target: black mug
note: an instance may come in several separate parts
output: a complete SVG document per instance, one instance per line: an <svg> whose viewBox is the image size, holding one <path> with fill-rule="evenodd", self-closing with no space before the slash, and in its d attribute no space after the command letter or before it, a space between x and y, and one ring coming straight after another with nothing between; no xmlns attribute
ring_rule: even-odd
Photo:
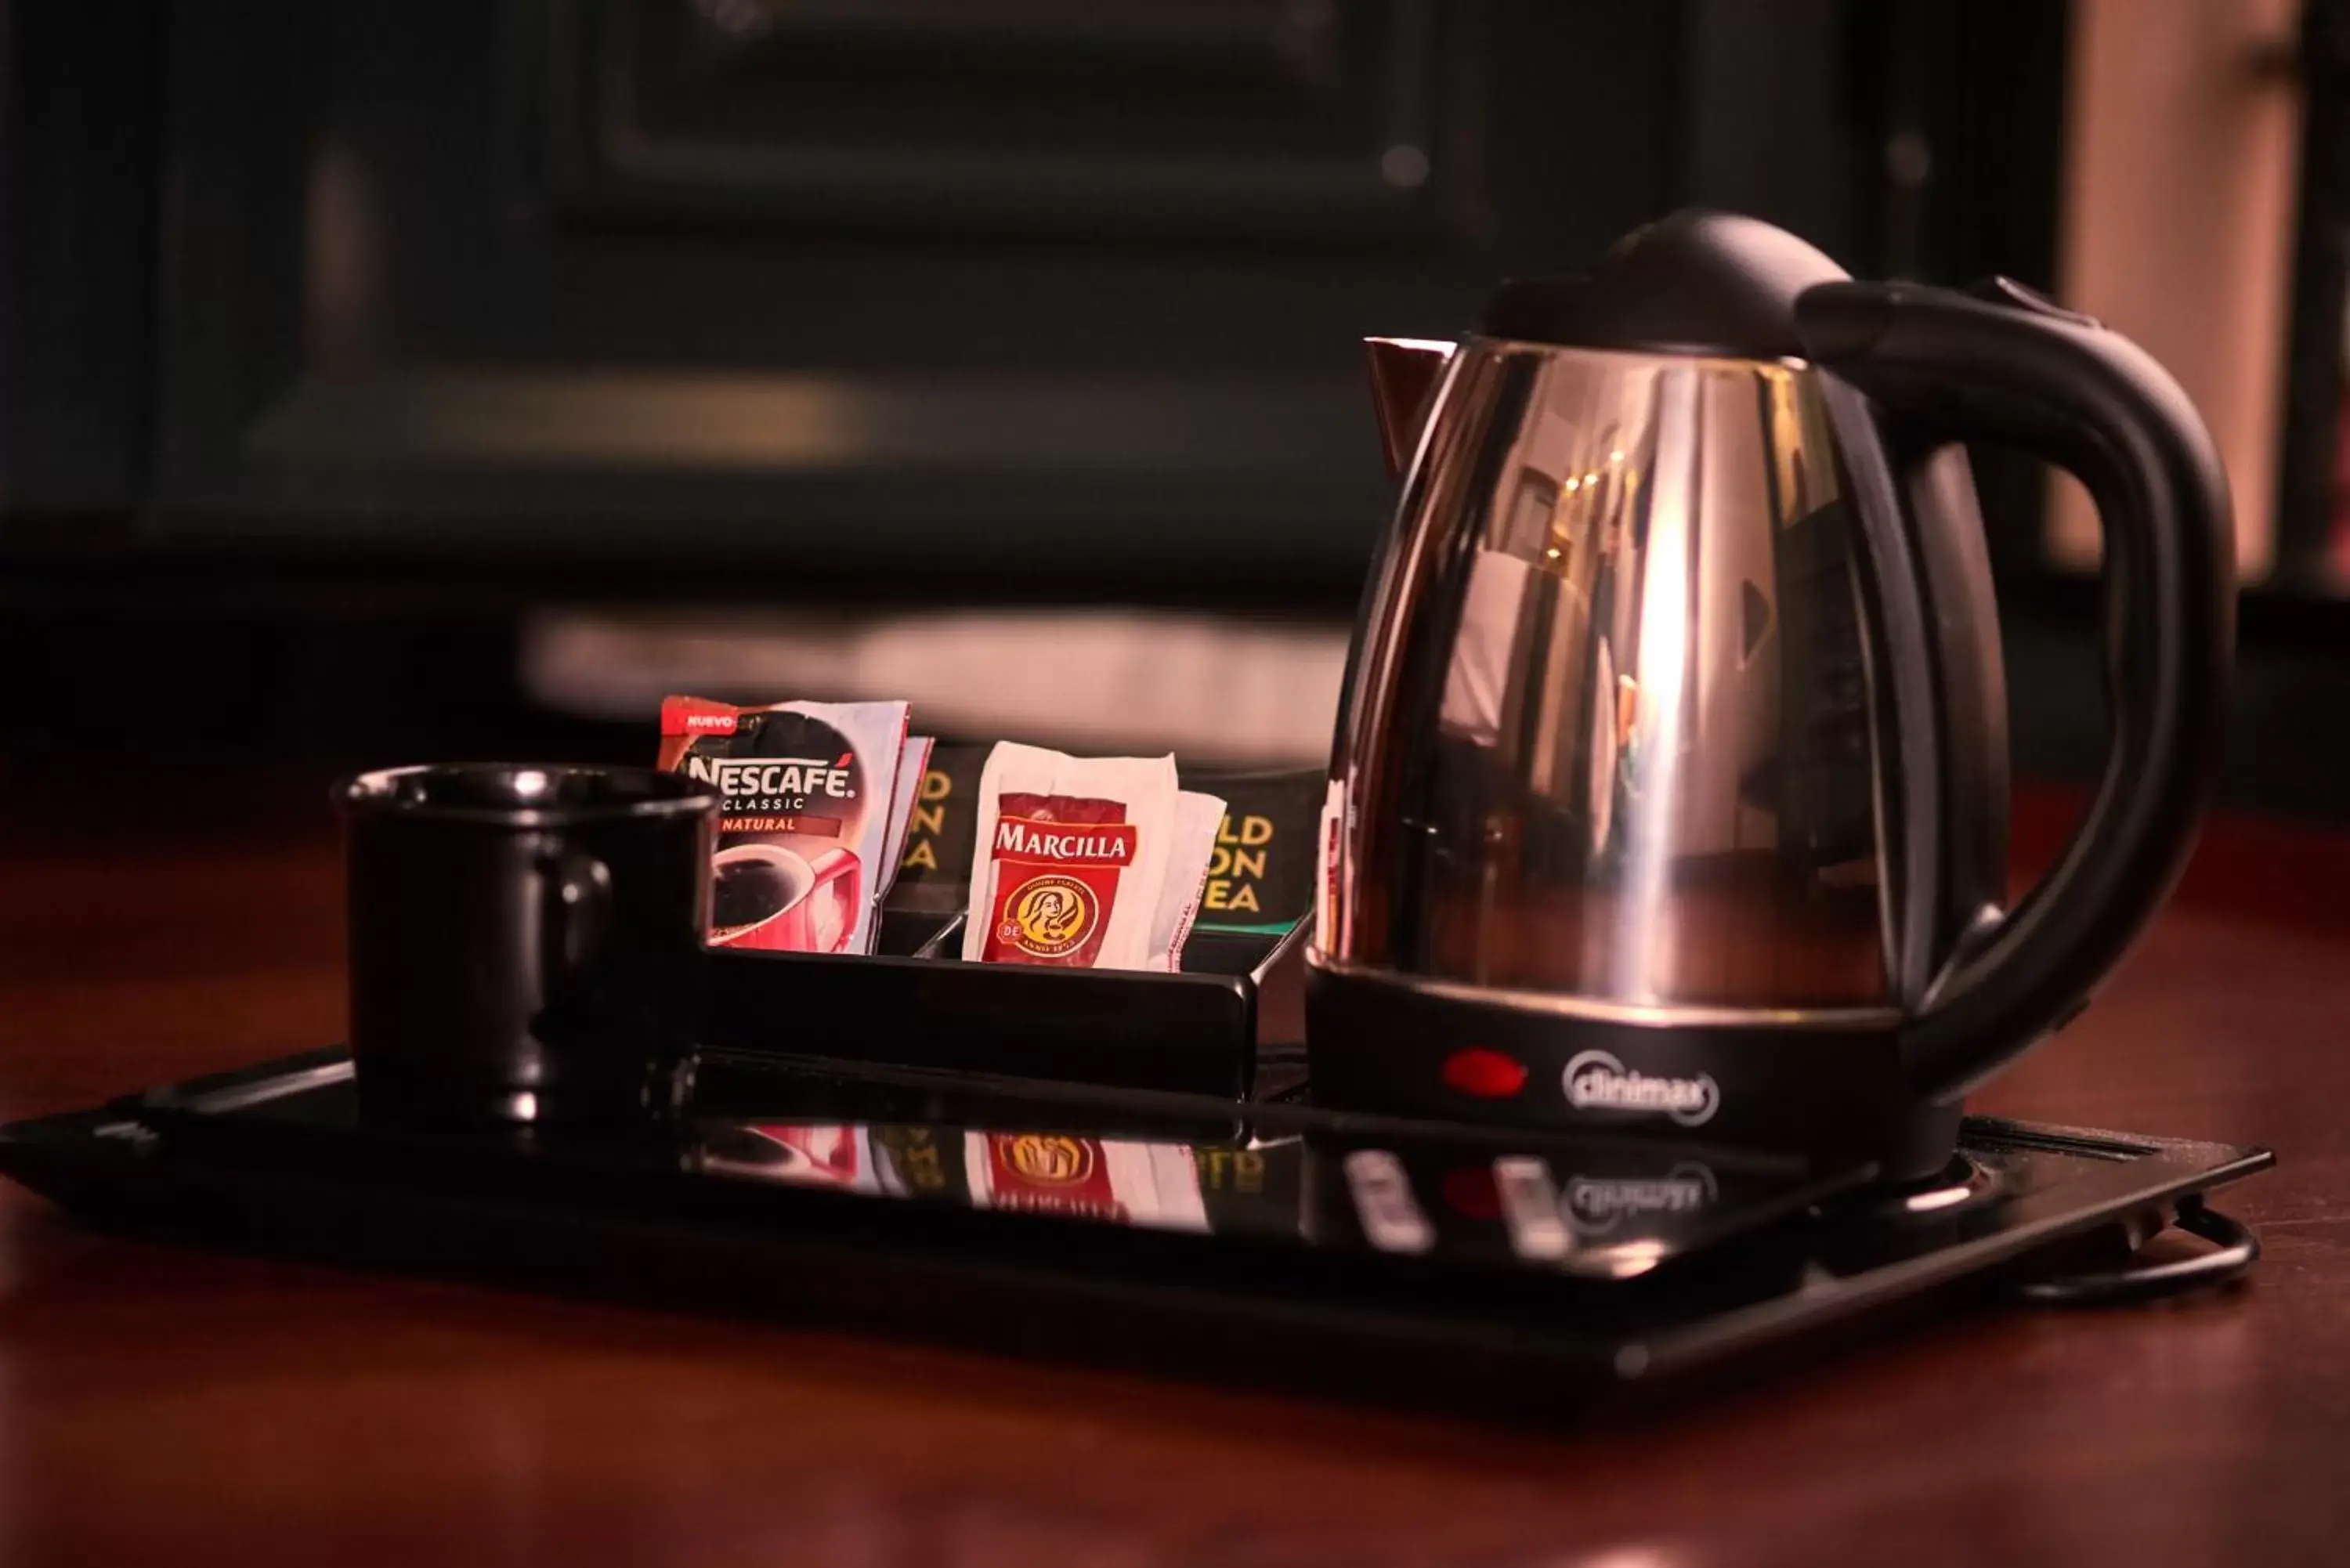
<svg viewBox="0 0 2350 1568"><path fill-rule="evenodd" d="M362 774L338 788L347 832L350 1035L363 1116L403 1122L546 1125L642 1123L672 1115L690 1091L693 1044L702 1006L718 796L685 776L640 768L474 763L399 768Z"/></svg>

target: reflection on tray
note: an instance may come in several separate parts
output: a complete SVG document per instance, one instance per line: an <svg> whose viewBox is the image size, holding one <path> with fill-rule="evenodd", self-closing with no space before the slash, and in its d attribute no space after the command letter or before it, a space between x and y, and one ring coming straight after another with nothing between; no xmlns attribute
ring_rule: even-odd
<svg viewBox="0 0 2350 1568"><path fill-rule="evenodd" d="M730 1123L704 1127L687 1162L698 1171L901 1198L934 1199L975 1209L1014 1211L1161 1230L1205 1231L1211 1229L1203 1192L1230 1181L1247 1196L1263 1197L1266 1152L1254 1149L1197 1149L1182 1144L1094 1137L1048 1131L978 1131L911 1125Z"/></svg>
<svg viewBox="0 0 2350 1568"><path fill-rule="evenodd" d="M1241 1106L892 1072L850 1072L835 1063L706 1062L697 1090L700 1115L653 1137L515 1137L497 1131L420 1133L388 1125L351 1148L399 1147L403 1165L437 1155L629 1169L650 1161L691 1179L1172 1235L1261 1241L1274 1247L1549 1276L1624 1281L1736 1238L1786 1230L1791 1267L1815 1254L1815 1242L1786 1226L1827 1201L1846 1206L1830 1263L1878 1263L1998 1225L2003 1198L2033 1190L2031 1172L2007 1168L2024 1156L1978 1155L1941 1187L1860 1198L1866 1165L1818 1171L1779 1155L1356 1117L1289 1103ZM363 1120L347 1061L149 1100L141 1114L184 1138L200 1129L276 1127L336 1148Z"/></svg>
<svg viewBox="0 0 2350 1568"><path fill-rule="evenodd" d="M1617 1279L1636 1276L1722 1230L1760 1220L1788 1195L1782 1185L1669 1155L1645 1164L1626 1155L1574 1166L1543 1156L1414 1142L1399 1148L1319 1134L1209 1145L1087 1136L1068 1130L972 1128L931 1124L750 1120L702 1123L690 1140L684 1164L696 1173L1154 1231L1252 1235L1411 1256L1438 1252L1457 1260Z"/></svg>

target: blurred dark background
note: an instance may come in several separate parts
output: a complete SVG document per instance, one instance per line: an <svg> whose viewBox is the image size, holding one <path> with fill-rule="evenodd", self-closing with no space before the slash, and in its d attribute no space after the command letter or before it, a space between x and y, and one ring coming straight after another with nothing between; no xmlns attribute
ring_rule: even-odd
<svg viewBox="0 0 2350 1568"><path fill-rule="evenodd" d="M2065 296L2149 341L2213 412L2204 384L2275 389L2222 432L2249 527L2245 696L2227 784L2240 804L2307 813L2339 809L2349 622L2333 601L2342 345L2340 6L2214 1L2175 38L2106 0L247 0L234 6L57 0L0 9L0 767L68 775L102 754L347 763L490 753L650 759L652 700L667 688L757 697L911 694L950 729L1182 744L1245 707L1234 755L1281 761L1319 753L1346 624L1388 496L1358 368L1361 336L1455 333L1503 275L1578 269L1624 230L1686 202L1743 210L1796 229L1859 274L1960 283L1997 271ZM2044 777L2086 776L2101 754L2094 583L2032 466L1977 454L2009 624L2019 766ZM2216 217L2165 203L2115 162L2186 111L2188 130L2268 168L2273 213ZM2226 287L2275 330L2182 367L2158 335ZM2131 254L2206 259L2211 223L2274 228L2256 254L2180 274L2187 299L2133 296ZM2191 67L2226 88L2189 113L2151 89Z"/></svg>

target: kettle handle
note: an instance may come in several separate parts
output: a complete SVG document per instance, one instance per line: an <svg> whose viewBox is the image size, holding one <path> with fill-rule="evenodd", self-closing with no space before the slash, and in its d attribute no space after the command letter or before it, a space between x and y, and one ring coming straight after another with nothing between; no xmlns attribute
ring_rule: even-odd
<svg viewBox="0 0 2350 1568"><path fill-rule="evenodd" d="M1970 294L1898 284L1823 283L1799 296L1795 323L1808 358L1897 416L1947 441L1979 440L2011 444L2071 471L2094 497L2105 542L2111 736L2106 762L2090 807L2050 874L2008 914L1990 910L1902 1033L1903 1065L1914 1087L1930 1098L1956 1096L2072 1018L2158 909L2183 868L2210 789L2226 716L2233 637L2234 562L2229 488L2210 437L2183 389L2152 358L2123 337L2001 278Z"/></svg>

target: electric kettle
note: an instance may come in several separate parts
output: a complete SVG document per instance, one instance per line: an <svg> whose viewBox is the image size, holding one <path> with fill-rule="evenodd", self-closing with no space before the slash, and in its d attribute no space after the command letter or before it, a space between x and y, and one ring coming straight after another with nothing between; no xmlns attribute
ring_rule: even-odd
<svg viewBox="0 0 2350 1568"><path fill-rule="evenodd" d="M1855 281L1803 240L1753 219L1691 211L1631 234L1583 278L1506 283L1464 342L1372 341L1373 388L1402 500L1370 579L1347 682L1324 826L1322 901L1307 958L1309 1064L1317 1101L1340 1107L1790 1149L1874 1164L1887 1180L1926 1177L1951 1158L1963 1092L2074 1015L2168 895L2193 841L2223 725L2232 645L2233 551L2227 485L2209 434L2176 382L2128 340L2003 278L1962 291ZM2008 442L2071 471L2095 498L2104 535L2111 744L2092 804L2051 873L2017 902L2007 898L2007 700L1986 544L1962 441Z"/></svg>

